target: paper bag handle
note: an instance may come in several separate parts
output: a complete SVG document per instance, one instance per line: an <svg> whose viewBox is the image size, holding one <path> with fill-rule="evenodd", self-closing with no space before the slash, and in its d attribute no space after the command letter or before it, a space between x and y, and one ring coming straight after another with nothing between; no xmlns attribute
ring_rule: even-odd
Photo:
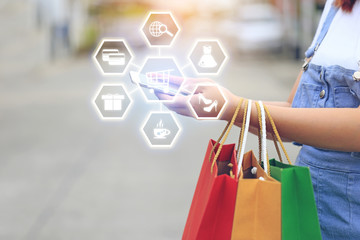
<svg viewBox="0 0 360 240"><path fill-rule="evenodd" d="M225 127L222 132L220 136L217 140L212 149L210 153L209 160L209 162L211 162L212 156L216 147L217 147L220 142L228 129L231 123L231 121L228 121L227 125ZM244 100L242 97L239 102L240 107L241 109L241 106ZM233 117L235 114L235 112L237 117L238 112L237 114L235 111Z"/></svg>
<svg viewBox="0 0 360 240"><path fill-rule="evenodd" d="M280 144L283 151L289 164L292 165L292 162L291 162L287 152L282 141L280 136L277 130L275 123L272 118L268 109L265 105L264 108L264 109L272 127L273 133L275 134L276 138ZM279 157L281 161L281 155L275 139L274 140L274 136L273 138L274 142L276 149L277 147L277 152L279 156Z"/></svg>
<svg viewBox="0 0 360 240"><path fill-rule="evenodd" d="M252 100L248 100L248 103L246 104L245 105L244 115L242 124L241 133L239 139L237 153L238 165L237 174L237 178L239 177L240 171L242 164L244 155L245 147L247 141L247 137L250 123L251 111L252 104ZM240 151L239 153L239 149L241 149Z"/></svg>
<svg viewBox="0 0 360 240"><path fill-rule="evenodd" d="M213 168L215 164L217 159L219 156L224 143L226 140L230 132L231 128L232 128L240 110L242 104L244 100L245 99L241 98L237 106L233 116L231 120L227 125L223 131L221 135L216 143L213 147L211 151L211 153L209 159L211 161L212 154L214 150L221 140L220 146L219 147L212 162L211 169L211 173L213 172Z"/></svg>
<svg viewBox="0 0 360 240"><path fill-rule="evenodd" d="M258 112L259 124L261 140L260 145L260 161L263 161L264 165L264 170L270 177L270 169L269 160L267 156L267 151L266 127L266 123L264 106L261 100L257 102L255 102Z"/></svg>

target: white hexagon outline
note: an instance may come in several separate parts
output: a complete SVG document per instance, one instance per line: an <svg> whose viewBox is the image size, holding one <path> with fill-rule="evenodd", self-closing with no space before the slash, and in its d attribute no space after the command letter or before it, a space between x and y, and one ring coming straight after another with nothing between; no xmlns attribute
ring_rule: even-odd
<svg viewBox="0 0 360 240"><path fill-rule="evenodd" d="M106 76L115 76L124 75L127 71L127 70L131 63L134 57L134 56L131 50L125 40L126 39L120 38L103 38L96 48L94 52L92 57L95 63L95 64L101 73ZM96 58L96 57L105 41L116 42L123 42L131 57L124 69L121 73L105 73L100 64Z"/></svg>
<svg viewBox="0 0 360 240"><path fill-rule="evenodd" d="M229 57L228 56L227 52L226 52L221 43L218 39L197 39L190 52L188 55L188 58L191 63L191 64L195 71L198 75L210 75L214 76L215 75L219 75L222 70L227 62ZM225 57L216 73L200 73L191 59L191 55L199 42L206 42L204 41L211 42L217 42L217 43L219 46Z"/></svg>
<svg viewBox="0 0 360 240"><path fill-rule="evenodd" d="M133 104L133 100L131 97L131 96L123 84L102 83L98 89L98 90L94 96L92 102L100 118L107 121L118 120L124 120L127 115L129 111L129 110ZM104 117L101 112L95 101L98 96L103 88L105 86L121 86L128 97L130 101L130 102L126 109L121 117Z"/></svg>
<svg viewBox="0 0 360 240"><path fill-rule="evenodd" d="M194 116L199 120L218 120L222 115L228 103L228 99L225 96L219 85L214 83L200 83L196 85L192 93L190 98L188 99L187 103ZM213 86L217 87L220 93L223 97L225 101L225 102L221 109L216 117L199 117L193 107L191 103L191 100L196 90L199 86Z"/></svg>
<svg viewBox="0 0 360 240"><path fill-rule="evenodd" d="M160 12L156 11L150 11L147 16L145 20L140 29L141 32L143 37L150 48L155 48L160 47L158 48L165 47L170 47L174 44L175 40L179 34L181 30L176 20L171 11ZM143 29L152 14L169 14L174 23L178 29L178 30L172 39L170 44L168 45L152 45L146 35Z"/></svg>
<svg viewBox="0 0 360 240"><path fill-rule="evenodd" d="M181 75L184 79L184 80L179 87L177 92L174 96L172 100L149 100L146 96L144 92L144 88L139 85L139 83L136 83L136 84L140 89L140 91L144 98L147 103L170 103L175 101L175 97L179 94L180 94L180 90L186 80L186 78L175 58L176 57L170 56L147 56L139 71L137 72L140 73L141 73L144 67L149 59L162 59L166 58L171 59L173 60Z"/></svg>
<svg viewBox="0 0 360 240"><path fill-rule="evenodd" d="M149 146L153 148L172 148L174 144L178 138L179 135L182 130L181 126L175 116L173 112L155 111L150 111L150 112L145 119L145 120L140 130ZM178 128L179 129L173 139L170 145L153 145L146 134L144 130L144 128L149 120L152 114L154 114L155 113L170 114Z"/></svg>

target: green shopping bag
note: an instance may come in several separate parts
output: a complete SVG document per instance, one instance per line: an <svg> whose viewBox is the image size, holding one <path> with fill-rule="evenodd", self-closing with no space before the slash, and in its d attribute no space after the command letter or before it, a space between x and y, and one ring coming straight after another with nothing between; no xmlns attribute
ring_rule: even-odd
<svg viewBox="0 0 360 240"><path fill-rule="evenodd" d="M313 190L309 168L305 167L290 165L291 163L269 112L265 106L265 110L271 125L272 125L275 136L273 138L278 140L290 164L286 164L272 159L269 161L270 165L270 176L281 182L281 190L282 230L282 240L320 240L322 239ZM281 162L281 155L278 147L275 141L274 142Z"/></svg>
<svg viewBox="0 0 360 240"><path fill-rule="evenodd" d="M277 180L281 182L282 194L281 198L282 204L282 239L285 240L313 240L322 239L313 190L309 168L291 165L282 163L271 158L270 163L270 175Z"/></svg>

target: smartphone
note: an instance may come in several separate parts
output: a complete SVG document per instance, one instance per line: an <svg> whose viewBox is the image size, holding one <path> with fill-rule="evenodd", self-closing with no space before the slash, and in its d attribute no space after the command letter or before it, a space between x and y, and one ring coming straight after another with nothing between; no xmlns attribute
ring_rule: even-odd
<svg viewBox="0 0 360 240"><path fill-rule="evenodd" d="M154 77L151 75L147 77L145 74L140 73L132 71L129 72L132 83L138 84L142 87L150 89L152 89L157 92L159 92L173 96L177 95L178 89L176 88L171 84L169 84L168 80L160 78L156 78L154 81ZM179 93L186 96L191 94L192 93L185 90L180 90L180 92Z"/></svg>

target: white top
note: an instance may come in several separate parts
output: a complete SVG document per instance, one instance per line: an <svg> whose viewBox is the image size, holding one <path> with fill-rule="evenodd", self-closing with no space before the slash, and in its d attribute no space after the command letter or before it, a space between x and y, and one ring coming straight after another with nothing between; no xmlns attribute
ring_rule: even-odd
<svg viewBox="0 0 360 240"><path fill-rule="evenodd" d="M351 13L347 13L339 9L334 18L326 35L311 61L313 63L317 65L328 66L335 65L339 65L347 69L358 70L358 62L360 59L360 1L356 1L356 2ZM324 22L334 0L327 0L318 28L311 46L315 44Z"/></svg>

